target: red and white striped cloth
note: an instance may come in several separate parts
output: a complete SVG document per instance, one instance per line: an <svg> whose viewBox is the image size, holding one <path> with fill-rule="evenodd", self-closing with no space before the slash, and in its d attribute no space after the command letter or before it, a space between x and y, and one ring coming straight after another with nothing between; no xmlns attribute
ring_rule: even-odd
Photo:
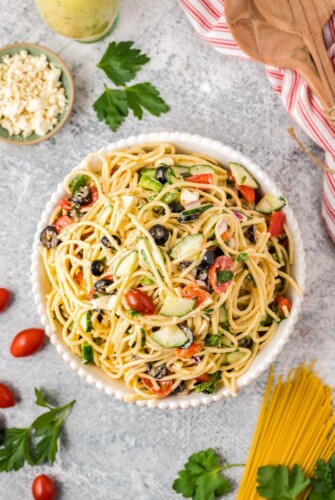
<svg viewBox="0 0 335 500"><path fill-rule="evenodd" d="M321 104L317 98L311 91L302 77L294 70L265 66L267 76L275 92L280 96L287 111L297 123L326 153L326 163L331 169L335 169L335 127L331 126L323 116ZM180 0L181 6L200 37L211 44L219 51L224 54L250 59L238 46L230 32L224 13L224 0ZM324 187L322 199L322 214L331 237L335 240L335 175L327 172L324 175ZM324 39L331 60L335 68L335 12L324 29Z"/></svg>

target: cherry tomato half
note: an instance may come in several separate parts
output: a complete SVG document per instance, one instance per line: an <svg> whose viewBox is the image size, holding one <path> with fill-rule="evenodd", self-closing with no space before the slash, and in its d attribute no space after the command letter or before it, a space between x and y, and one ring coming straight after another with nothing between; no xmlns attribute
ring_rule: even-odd
<svg viewBox="0 0 335 500"><path fill-rule="evenodd" d="M284 229L284 224L286 220L286 216L284 212L276 212L276 211L271 214L268 229L272 236L277 238L281 237Z"/></svg>
<svg viewBox="0 0 335 500"><path fill-rule="evenodd" d="M182 359L185 359L190 358L196 355L201 349L201 347L199 343L193 342L190 347L183 349L179 348L175 348L174 351L176 356Z"/></svg>
<svg viewBox="0 0 335 500"><path fill-rule="evenodd" d="M73 202L69 200L71 200L71 196L69 194L59 201L59 203L60 207L65 210L68 211L70 211L73 205Z"/></svg>
<svg viewBox="0 0 335 500"><path fill-rule="evenodd" d="M11 354L15 357L24 357L29 356L37 352L42 346L44 342L45 338L45 330L36 328L30 328L32 329L27 329L20 332L15 336L11 344L10 349Z"/></svg>
<svg viewBox="0 0 335 500"><path fill-rule="evenodd" d="M10 298L10 293L7 289L3 288L0 288L0 312L4 311L8 305Z"/></svg>
<svg viewBox="0 0 335 500"><path fill-rule="evenodd" d="M212 287L217 293L224 293L228 287L231 283L234 275L233 272L234 264L231 258L226 256L218 256L209 271L209 280ZM228 276L232 274L231 278Z"/></svg>
<svg viewBox="0 0 335 500"><path fill-rule="evenodd" d="M15 406L15 399L13 394L11 390L5 384L1 383L0 384L0 408L8 408L14 406Z"/></svg>
<svg viewBox="0 0 335 500"><path fill-rule="evenodd" d="M210 173L206 173L208 174L200 174L187 177L186 180L188 182L198 183L207 184L213 184L213 175Z"/></svg>
<svg viewBox="0 0 335 500"><path fill-rule="evenodd" d="M196 381L201 382L208 382L211 378L209 374L205 373L201 375L197 377L196 376Z"/></svg>
<svg viewBox="0 0 335 500"><path fill-rule="evenodd" d="M70 217L66 215L62 215L56 220L54 224L57 234L58 234L64 229L73 223L74 223L74 220Z"/></svg>
<svg viewBox="0 0 335 500"><path fill-rule="evenodd" d="M199 287L192 284L188 284L182 289L180 293L183 298L195 299L196 300L195 307L196 307L200 306L203 302L211 297L209 293Z"/></svg>
<svg viewBox="0 0 335 500"><path fill-rule="evenodd" d="M278 296L275 300L278 304L278 310L281 317L286 317L285 310L284 312L284 307L286 307L288 311L289 312L290 312L292 308L291 304L287 298L282 296Z"/></svg>
<svg viewBox="0 0 335 500"><path fill-rule="evenodd" d="M229 241L230 237L230 234L228 230L227 230L221 234L221 239L225 242Z"/></svg>
<svg viewBox="0 0 335 500"><path fill-rule="evenodd" d="M155 308L151 298L144 292L135 288L134 290L131 290L125 294L125 298L130 308L136 311L145 315L151 315L155 313Z"/></svg>
<svg viewBox="0 0 335 500"><path fill-rule="evenodd" d="M238 185L240 186L237 186L242 195L244 199L250 203L254 203L255 201L256 194L254 189L250 187L242 185Z"/></svg>
<svg viewBox="0 0 335 500"><path fill-rule="evenodd" d="M43 474L36 477L33 482L32 487L32 493L35 500L54 500L55 496L55 488L54 481L48 476Z"/></svg>
<svg viewBox="0 0 335 500"><path fill-rule="evenodd" d="M155 389L151 380L146 378L142 378L142 382L145 386L148 389L154 394L162 398L167 396L171 393L173 384L173 381L171 380L157 382L159 386L159 389Z"/></svg>

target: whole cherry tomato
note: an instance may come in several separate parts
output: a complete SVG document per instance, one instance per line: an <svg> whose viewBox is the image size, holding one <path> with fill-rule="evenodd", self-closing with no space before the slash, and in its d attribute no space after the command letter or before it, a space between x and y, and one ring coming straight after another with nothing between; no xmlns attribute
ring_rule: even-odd
<svg viewBox="0 0 335 500"><path fill-rule="evenodd" d="M32 487L32 493L35 500L54 500L55 496L55 486L53 480L48 476L43 474L36 477L33 482Z"/></svg>
<svg viewBox="0 0 335 500"><path fill-rule="evenodd" d="M14 396L12 392L8 387L8 386L2 383L0 383L0 408L8 408L14 406L15 406L15 400Z"/></svg>
<svg viewBox="0 0 335 500"><path fill-rule="evenodd" d="M130 308L136 311L145 315L151 315L155 313L155 308L151 298L144 292L139 290L135 289L131 290L125 294L125 298Z"/></svg>
<svg viewBox="0 0 335 500"><path fill-rule="evenodd" d="M162 398L167 396L171 393L173 384L173 381L171 380L157 382L159 386L159 389L155 389L151 380L146 378L142 378L142 381L146 388L148 389L154 394Z"/></svg>
<svg viewBox="0 0 335 500"><path fill-rule="evenodd" d="M4 311L6 308L9 302L10 298L10 293L7 289L3 288L0 288L0 312Z"/></svg>
<svg viewBox="0 0 335 500"><path fill-rule="evenodd" d="M45 330L36 328L30 328L32 329L27 329L20 332L15 336L11 344L10 350L11 354L15 357L22 357L29 356L37 352L42 346L44 342L45 338Z"/></svg>
<svg viewBox="0 0 335 500"><path fill-rule="evenodd" d="M201 349L201 347L199 343L193 342L190 346L190 347L184 349L180 348L175 348L174 351L176 356L183 359L191 358L191 357L196 355Z"/></svg>

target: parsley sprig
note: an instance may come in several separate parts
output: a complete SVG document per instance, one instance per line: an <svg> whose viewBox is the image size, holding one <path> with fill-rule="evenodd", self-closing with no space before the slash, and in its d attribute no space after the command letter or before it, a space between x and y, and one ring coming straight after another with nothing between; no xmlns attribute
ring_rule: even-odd
<svg viewBox="0 0 335 500"><path fill-rule="evenodd" d="M37 465L47 462L54 463L58 449L58 441L61 424L75 402L74 400L63 406L55 408L47 403L41 391L35 388L36 404L41 407L46 408L48 411L42 414L33 421L31 425L25 428L6 428L1 431L0 442L0 472L7 472L20 469L24 466L26 462L31 465Z"/></svg>
<svg viewBox="0 0 335 500"><path fill-rule="evenodd" d="M168 111L169 107L160 96L159 91L149 82L140 83L130 86L125 85L132 80L140 69L145 64L150 60L148 56L137 49L133 47L132 41L118 43L114 42L110 43L107 49L97 67L103 70L108 78L117 86L123 89L110 88L105 85L105 92L94 102L93 107L100 121L104 120L113 131L116 131L128 115L130 109L133 113L140 121L143 116L143 110L146 110L153 115L157 116Z"/></svg>
<svg viewBox="0 0 335 500"><path fill-rule="evenodd" d="M286 466L282 465L275 467L270 465L258 468L257 480L260 486L257 486L257 492L264 498L276 500L294 500L310 485L310 479L304 477L304 473L301 467L295 464L290 472Z"/></svg>
<svg viewBox="0 0 335 500"><path fill-rule="evenodd" d="M215 497L224 495L230 491L231 485L229 481L219 473L230 468L240 466L244 466L244 464L232 464L220 465L219 458L213 449L209 449L192 454L185 465L183 470L179 471L179 477L173 482L173 489L178 493L182 494L184 498L191 498L194 500L213 500Z"/></svg>

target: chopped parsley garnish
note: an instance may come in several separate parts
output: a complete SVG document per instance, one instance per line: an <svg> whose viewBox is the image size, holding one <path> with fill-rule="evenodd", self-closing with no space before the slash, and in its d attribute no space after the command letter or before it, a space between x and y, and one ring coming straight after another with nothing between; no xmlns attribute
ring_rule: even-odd
<svg viewBox="0 0 335 500"><path fill-rule="evenodd" d="M140 313L139 312L132 309L129 309L125 311L133 317L137 317Z"/></svg>
<svg viewBox="0 0 335 500"><path fill-rule="evenodd" d="M83 174L79 174L71 181L69 186L71 190L72 193L76 193L79 189L87 184L88 180L88 176L87 176Z"/></svg>
<svg viewBox="0 0 335 500"><path fill-rule="evenodd" d="M221 270L217 273L217 284L220 284L225 283L233 279L234 275L233 271Z"/></svg>
<svg viewBox="0 0 335 500"><path fill-rule="evenodd" d="M246 176L243 176L241 179L241 184L244 184L246 180Z"/></svg>
<svg viewBox="0 0 335 500"><path fill-rule="evenodd" d="M210 347L221 347L221 343L222 337L221 335L207 335L205 339L205 346Z"/></svg>
<svg viewBox="0 0 335 500"><path fill-rule="evenodd" d="M202 392L208 394L213 394L217 385L221 379L221 371L218 371L211 375L211 379L209 381L200 383L195 386L195 392Z"/></svg>
<svg viewBox="0 0 335 500"><path fill-rule="evenodd" d="M240 253L237 258L237 261L243 263L241 262L245 262L248 258L248 254L244 252L242 253Z"/></svg>

